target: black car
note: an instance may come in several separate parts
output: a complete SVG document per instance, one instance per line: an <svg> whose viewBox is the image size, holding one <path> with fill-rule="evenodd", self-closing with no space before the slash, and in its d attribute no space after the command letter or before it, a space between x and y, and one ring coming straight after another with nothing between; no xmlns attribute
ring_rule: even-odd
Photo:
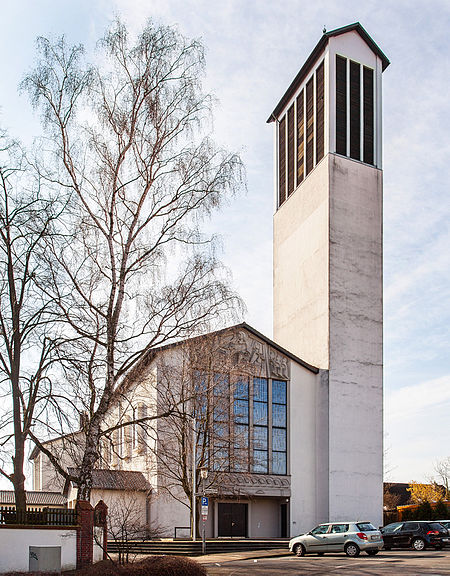
<svg viewBox="0 0 450 576"><path fill-rule="evenodd" d="M448 532L442 525L437 522L427 521L409 521L405 522L398 522L390 524L381 529L384 542L384 549L389 550L393 547L412 547L415 551L420 551L430 547L440 550L444 545L449 543L449 536Z"/></svg>

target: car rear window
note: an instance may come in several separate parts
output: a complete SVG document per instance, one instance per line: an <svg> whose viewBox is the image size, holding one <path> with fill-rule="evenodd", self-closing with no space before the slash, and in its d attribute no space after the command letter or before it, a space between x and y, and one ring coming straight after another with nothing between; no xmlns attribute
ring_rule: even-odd
<svg viewBox="0 0 450 576"><path fill-rule="evenodd" d="M356 524L358 528L361 532L377 531L376 530L376 528L370 523L358 523Z"/></svg>

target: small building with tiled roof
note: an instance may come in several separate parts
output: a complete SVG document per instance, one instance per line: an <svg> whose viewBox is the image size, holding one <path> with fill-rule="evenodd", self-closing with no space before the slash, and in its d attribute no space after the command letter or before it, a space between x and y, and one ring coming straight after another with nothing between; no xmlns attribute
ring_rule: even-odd
<svg viewBox="0 0 450 576"><path fill-rule="evenodd" d="M67 504L67 498L61 492L43 491L26 491L27 508L44 508L48 507L53 508L66 508ZM0 490L0 506L15 507L15 496L14 491L6 490Z"/></svg>

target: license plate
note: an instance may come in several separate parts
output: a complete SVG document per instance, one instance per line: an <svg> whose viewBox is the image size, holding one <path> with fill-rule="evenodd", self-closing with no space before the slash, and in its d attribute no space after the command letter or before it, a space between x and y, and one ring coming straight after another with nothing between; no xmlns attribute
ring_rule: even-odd
<svg viewBox="0 0 450 576"><path fill-rule="evenodd" d="M449 538L443 538L442 541L445 542L449 542L450 540Z"/></svg>

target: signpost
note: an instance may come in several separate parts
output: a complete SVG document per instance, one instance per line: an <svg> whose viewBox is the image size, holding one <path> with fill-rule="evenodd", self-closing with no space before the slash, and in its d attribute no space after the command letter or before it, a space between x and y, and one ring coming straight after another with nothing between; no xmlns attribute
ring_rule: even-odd
<svg viewBox="0 0 450 576"><path fill-rule="evenodd" d="M206 468L200 469L202 481L202 489L203 495L201 498L201 503L202 525L202 554L204 555L206 552L206 523L208 515L208 506L209 504L208 497L205 496L205 481L208 475L208 472Z"/></svg>

